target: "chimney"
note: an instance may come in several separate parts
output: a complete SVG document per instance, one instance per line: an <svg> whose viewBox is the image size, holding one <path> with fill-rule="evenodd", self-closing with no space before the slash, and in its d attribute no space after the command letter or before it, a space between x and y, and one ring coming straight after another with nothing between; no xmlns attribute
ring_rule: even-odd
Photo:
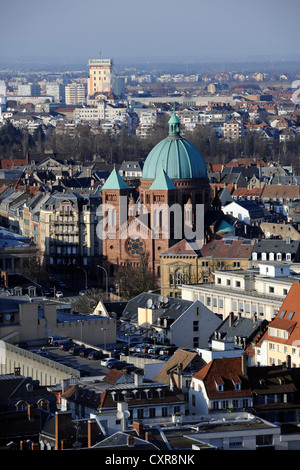
<svg viewBox="0 0 300 470"><path fill-rule="evenodd" d="M151 431L147 431L145 434L145 440L149 442L152 442L152 433Z"/></svg>
<svg viewBox="0 0 300 470"><path fill-rule="evenodd" d="M96 442L96 437L95 439L96 431L97 424L95 420L89 420L88 423L88 447L92 447Z"/></svg>
<svg viewBox="0 0 300 470"><path fill-rule="evenodd" d="M127 446L134 446L134 437L130 435L128 435L127 438Z"/></svg>
<svg viewBox="0 0 300 470"><path fill-rule="evenodd" d="M231 327L233 323L234 313L235 312L230 312L229 315L229 326Z"/></svg>
<svg viewBox="0 0 300 470"><path fill-rule="evenodd" d="M289 370L291 367L291 357L292 356L288 355L286 357L286 365Z"/></svg>
<svg viewBox="0 0 300 470"><path fill-rule="evenodd" d="M71 446L67 444L70 444L72 415L71 412L56 412L55 417L55 446L56 450L60 450L62 445L65 449Z"/></svg>
<svg viewBox="0 0 300 470"><path fill-rule="evenodd" d="M40 448L39 443L32 443L31 446L31 450L40 450Z"/></svg>
<svg viewBox="0 0 300 470"><path fill-rule="evenodd" d="M34 420L34 406L35 405L31 404L30 405L29 404L27 408L28 414L28 418L30 421Z"/></svg>
<svg viewBox="0 0 300 470"><path fill-rule="evenodd" d="M139 386L143 384L143 375L141 374L136 373L132 374L134 375L134 382L135 386Z"/></svg>
<svg viewBox="0 0 300 470"><path fill-rule="evenodd" d="M241 357L242 367L242 373L244 376L247 375L248 361L248 355L245 353L243 353Z"/></svg>
<svg viewBox="0 0 300 470"><path fill-rule="evenodd" d="M144 435L144 430L142 421L133 421L132 426L135 431L136 431L138 436L140 437Z"/></svg>

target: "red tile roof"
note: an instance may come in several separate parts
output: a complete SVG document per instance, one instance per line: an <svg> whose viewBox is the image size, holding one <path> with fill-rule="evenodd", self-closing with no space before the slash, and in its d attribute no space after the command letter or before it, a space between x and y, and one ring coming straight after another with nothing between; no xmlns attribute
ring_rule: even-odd
<svg viewBox="0 0 300 470"><path fill-rule="evenodd" d="M215 359L209 363L192 377L203 382L209 399L222 399L232 397L247 397L252 396L251 389L247 377L242 369L243 357L225 358ZM216 384L223 384L224 387L222 392L218 391ZM235 383L241 383L241 391L235 389Z"/></svg>
<svg viewBox="0 0 300 470"><path fill-rule="evenodd" d="M269 323L269 328L259 341L258 346L265 340L288 345L292 345L294 344L298 346L300 343L300 283L295 282L291 287L275 319ZM284 330L289 333L287 338L281 337L275 337L270 335L270 329L273 328Z"/></svg>
<svg viewBox="0 0 300 470"><path fill-rule="evenodd" d="M213 240L204 245L201 251L201 256L205 258L210 258L219 259L226 258L224 259L234 258L232 259L239 258L250 259L252 254L253 245L249 244L243 244L243 240L232 240L231 244L225 244L225 240Z"/></svg>

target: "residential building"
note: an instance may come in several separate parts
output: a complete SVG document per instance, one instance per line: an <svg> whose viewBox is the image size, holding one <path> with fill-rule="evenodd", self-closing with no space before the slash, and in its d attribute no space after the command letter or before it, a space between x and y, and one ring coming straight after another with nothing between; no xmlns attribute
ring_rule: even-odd
<svg viewBox="0 0 300 470"><path fill-rule="evenodd" d="M182 292L182 299L193 301L198 300L213 312L219 315L224 319L232 312L251 319L255 314L258 320L265 320L270 321L277 315L282 303L294 282L299 282L299 276L290 271L290 265L271 263L259 263L258 267L242 270L238 270L226 271L216 270L214 274L215 278L214 283L207 283L195 285L182 285L180 288Z"/></svg>
<svg viewBox="0 0 300 470"><path fill-rule="evenodd" d="M51 82L47 82L46 85L46 95L52 97L54 101L54 102L58 103L62 102L63 104L65 101L65 85L60 83Z"/></svg>
<svg viewBox="0 0 300 470"><path fill-rule="evenodd" d="M40 96L41 92L41 90L40 85L31 83L27 83L29 84L20 84L18 87L18 95L23 96Z"/></svg>
<svg viewBox="0 0 300 470"><path fill-rule="evenodd" d="M239 200L237 201L233 201L222 207L222 210L225 214L230 215L237 219L238 221L243 222L249 225L260 225L260 223L265 221L269 219L270 215L265 211L256 203L250 200Z"/></svg>
<svg viewBox="0 0 300 470"><path fill-rule="evenodd" d="M185 404L183 400L165 384L144 381L143 376L133 373L135 378L134 382L116 384L106 381L106 378L93 383L88 383L77 381L74 384L70 383L70 387L61 395L61 411L71 411L72 417L78 419L95 417L100 424L111 434L118 431L122 431L137 420L143 420L146 418L155 418L170 417L175 414L180 413L184 414L185 408Z"/></svg>
<svg viewBox="0 0 300 470"><path fill-rule="evenodd" d="M253 412L258 416L273 423L299 423L299 413L300 409L299 390L300 384L299 367L291 367L290 358L280 365L249 367L247 373L253 396Z"/></svg>
<svg viewBox="0 0 300 470"><path fill-rule="evenodd" d="M275 239L265 239L255 240L252 252L252 257L253 265L257 263L253 262L269 261L272 262L277 261L281 263L298 263L300 260L300 240L292 240L287 236L285 240Z"/></svg>
<svg viewBox="0 0 300 470"><path fill-rule="evenodd" d="M123 179L132 178L141 178L142 176L143 162L135 161L123 161L118 171L119 171L120 176L121 175Z"/></svg>
<svg viewBox="0 0 300 470"><path fill-rule="evenodd" d="M118 337L124 339L126 334L130 333L133 336L155 339L156 344L175 345L176 347L189 348L206 347L208 338L222 321L206 307L198 301L187 301L145 292L128 301L120 318L120 325L117 332Z"/></svg>
<svg viewBox="0 0 300 470"><path fill-rule="evenodd" d="M190 414L213 414L222 411L242 411L247 410L252 407L253 402L252 393L247 375L248 357L243 355L242 357L232 358L221 358L213 360L205 366L193 376L189 393L189 408Z"/></svg>
<svg viewBox="0 0 300 470"><path fill-rule="evenodd" d="M253 348L255 355L255 363L260 366L281 365L289 360L291 367L300 367L300 343L299 328L300 312L299 308L300 290L300 284L296 282L292 284L288 293L283 301L275 318L269 324L266 332Z"/></svg>
<svg viewBox="0 0 300 470"><path fill-rule="evenodd" d="M89 71L88 88L88 95L92 96L96 93L106 92L110 92L112 89L112 68L113 64L111 59L90 59L88 62Z"/></svg>
<svg viewBox="0 0 300 470"><path fill-rule="evenodd" d="M78 277L78 266L82 266L89 270L95 269L100 260L101 248L101 240L99 240L96 232L98 221L97 211L101 201L100 195L87 194L81 195L76 192L63 194L59 193L54 194L40 207L40 246L44 259L45 265L50 267L52 271L56 271L62 275L65 280L67 276Z"/></svg>
<svg viewBox="0 0 300 470"><path fill-rule="evenodd" d="M242 123L233 118L223 123L223 133L224 139L229 140L236 140L240 138L243 134L243 127Z"/></svg>
<svg viewBox="0 0 300 470"><path fill-rule="evenodd" d="M201 358L207 363L211 362L214 359L225 357L240 357L252 342L259 339L265 331L267 323L265 320L257 320L256 315L251 318L247 318L240 315L235 315L231 312L216 329L209 339L207 348L203 349L198 348L197 351Z"/></svg>
<svg viewBox="0 0 300 470"><path fill-rule="evenodd" d="M82 104L86 103L86 85L81 83L72 83L70 84L65 86L65 103L70 106L75 105Z"/></svg>

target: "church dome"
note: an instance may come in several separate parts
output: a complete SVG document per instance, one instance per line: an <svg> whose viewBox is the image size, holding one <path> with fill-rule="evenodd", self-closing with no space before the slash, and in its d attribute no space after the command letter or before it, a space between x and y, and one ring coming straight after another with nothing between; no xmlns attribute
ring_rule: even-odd
<svg viewBox="0 0 300 470"><path fill-rule="evenodd" d="M207 178L207 171L206 164L200 152L195 146L180 135L180 121L174 112L169 121L169 135L155 146L148 155L144 164L142 179L154 179L164 170L170 179L192 179Z"/></svg>

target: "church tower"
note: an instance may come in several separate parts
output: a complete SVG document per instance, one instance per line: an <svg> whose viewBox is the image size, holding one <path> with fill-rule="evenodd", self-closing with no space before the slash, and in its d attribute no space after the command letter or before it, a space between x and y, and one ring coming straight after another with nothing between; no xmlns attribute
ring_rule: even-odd
<svg viewBox="0 0 300 470"><path fill-rule="evenodd" d="M130 194L130 189L120 175L114 170L102 188L103 204L108 203L112 205L111 215L107 220L116 223L116 240L103 240L103 255L109 263L120 265L128 262L133 263L138 263L141 254L147 252L149 256L149 266L158 276L160 265L159 254L166 250L183 238L192 239L195 225L201 223L204 231L204 213L211 208L211 191L207 174L206 164L201 154L195 146L184 138L180 132L180 121L174 112L169 121L169 134L151 150L144 164L142 176L138 190L138 198L134 202ZM197 206L201 206L203 211L203 220L196 220L197 212ZM120 202L124 203L124 199L120 196L127 196L127 210L120 208ZM127 220L119 221L124 212L127 212ZM191 229L186 233L185 228Z"/></svg>

